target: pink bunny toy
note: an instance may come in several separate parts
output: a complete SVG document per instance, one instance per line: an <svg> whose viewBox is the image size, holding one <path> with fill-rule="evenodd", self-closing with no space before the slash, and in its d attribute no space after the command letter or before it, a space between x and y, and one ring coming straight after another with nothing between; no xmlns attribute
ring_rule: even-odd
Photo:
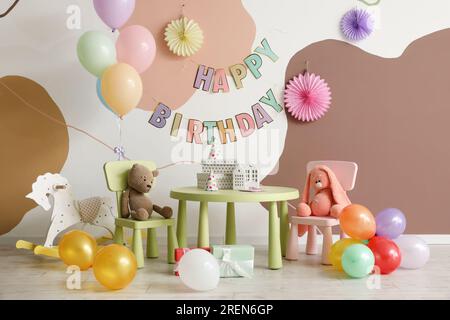
<svg viewBox="0 0 450 320"><path fill-rule="evenodd" d="M324 165L318 165L310 171L307 177L301 200L297 208L297 215L303 217L312 215L315 216L331 216L338 219L343 208L347 206L351 203L345 191L336 177L333 171L328 167ZM302 236L307 230L307 225L299 225L298 228L299 236ZM313 191L313 197L311 201L309 196L311 188Z"/></svg>

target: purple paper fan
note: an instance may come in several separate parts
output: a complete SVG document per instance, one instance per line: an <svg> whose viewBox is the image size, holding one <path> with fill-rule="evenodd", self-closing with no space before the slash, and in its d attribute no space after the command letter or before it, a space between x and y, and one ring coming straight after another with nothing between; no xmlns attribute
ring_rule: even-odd
<svg viewBox="0 0 450 320"><path fill-rule="evenodd" d="M341 29L346 38L353 41L359 41L364 39L368 37L372 33L374 26L374 20L371 14L365 10L356 8L354 8L345 13L341 20Z"/></svg>

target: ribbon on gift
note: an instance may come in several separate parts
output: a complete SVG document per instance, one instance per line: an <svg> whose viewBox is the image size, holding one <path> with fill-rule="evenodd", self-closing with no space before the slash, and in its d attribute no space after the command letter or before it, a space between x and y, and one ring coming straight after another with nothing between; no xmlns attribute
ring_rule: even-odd
<svg viewBox="0 0 450 320"><path fill-rule="evenodd" d="M237 275L243 277L250 278L253 276L245 270L241 265L247 265L251 268L253 260L247 260L235 261L231 259L231 254L232 248L223 248L223 254L222 259L220 262L220 270L221 275L225 275L230 276L237 274Z"/></svg>
<svg viewBox="0 0 450 320"><path fill-rule="evenodd" d="M182 259L180 257L180 260L175 262L174 267L174 272L177 276L178 274L179 261ZM182 250L182 254L181 257L187 252L191 250L190 248L178 248L174 250Z"/></svg>

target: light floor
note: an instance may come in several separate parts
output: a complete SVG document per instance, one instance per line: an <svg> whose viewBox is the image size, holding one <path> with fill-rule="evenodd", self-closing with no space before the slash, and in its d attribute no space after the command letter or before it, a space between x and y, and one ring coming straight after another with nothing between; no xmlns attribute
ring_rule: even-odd
<svg viewBox="0 0 450 320"><path fill-rule="evenodd" d="M368 279L349 279L342 273L336 271L331 267L320 265L320 256L307 256L302 253L299 261L283 261L284 267L279 270L270 270L266 268L267 252L265 247L256 247L255 272L253 279L235 278L221 279L218 288L209 292L194 292L184 286L178 277L172 275L173 265L165 264L165 255L161 255L159 259L147 259L145 268L140 270L130 286L120 291L107 291L95 279L91 270L82 273L82 290L68 290L65 285L67 277L65 266L61 261L44 257L34 256L30 251L18 250L10 246L2 245L0 249L0 299L450 299L450 245L431 246L431 260L422 270L408 270L398 269L393 274L382 276L380 280L381 289L369 289L366 283Z"/></svg>

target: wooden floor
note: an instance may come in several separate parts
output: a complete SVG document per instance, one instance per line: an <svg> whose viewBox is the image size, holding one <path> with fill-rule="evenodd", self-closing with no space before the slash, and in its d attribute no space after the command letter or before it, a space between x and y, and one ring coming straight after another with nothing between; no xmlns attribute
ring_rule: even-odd
<svg viewBox="0 0 450 320"><path fill-rule="evenodd" d="M194 292L184 286L178 277L172 275L173 266L165 263L165 255L157 259L147 259L145 268L138 271L138 274L130 286L120 291L108 291L96 282L91 270L82 273L82 290L68 290L65 285L67 277L65 266L61 261L49 258L35 256L28 251L20 250L7 246L0 246L0 299L450 299L450 246L431 246L431 260L422 270L407 270L399 269L390 275L382 276L380 281L381 289L369 289L366 284L367 279L349 279L342 273L334 271L332 267L321 266L319 256L307 256L302 253L299 261L283 261L284 267L279 270L270 270L266 269L267 251L262 247L256 247L255 274L252 279L236 278L221 279L218 288L210 292Z"/></svg>

